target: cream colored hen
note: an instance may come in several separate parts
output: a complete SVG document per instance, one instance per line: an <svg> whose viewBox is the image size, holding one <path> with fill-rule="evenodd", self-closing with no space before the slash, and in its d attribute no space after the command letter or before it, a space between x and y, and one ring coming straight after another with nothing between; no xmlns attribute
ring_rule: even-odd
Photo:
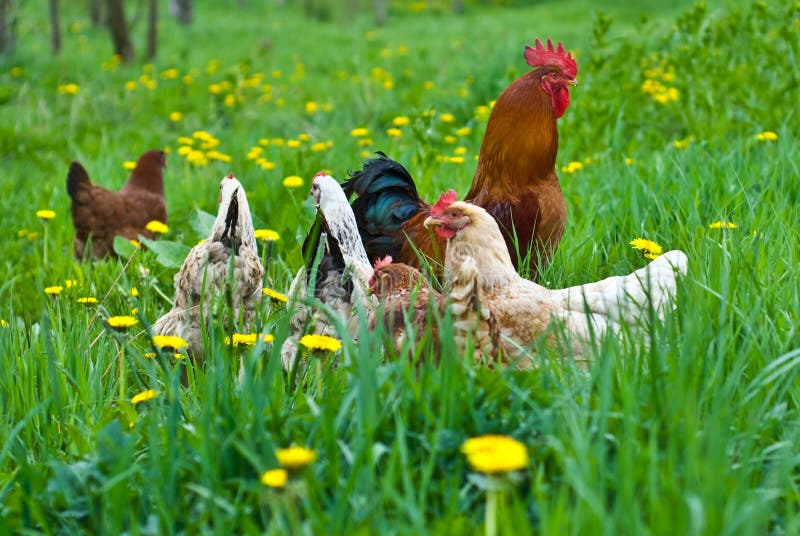
<svg viewBox="0 0 800 536"><path fill-rule="evenodd" d="M677 278L687 272L687 256L680 250L669 251L646 266L626 276L615 276L596 282L564 289L552 290L518 276L496 222L483 208L456 200L455 191L441 195L425 225L434 226L438 235L448 240L444 267L456 289L473 289L474 300L480 301L482 314L476 315L466 308L461 319L454 310L455 319L463 324L471 319L474 323L475 343L478 348L500 350L505 358L518 358L517 366L523 368L531 365L530 360L518 359L530 353L531 346L545 333L552 342L558 337L558 329L552 329L554 320L560 321L566 330L568 351L576 360L586 360L594 341L606 332L619 333L625 324L633 331L645 327L651 305L658 318L663 320L665 312L673 306L677 291Z"/></svg>
<svg viewBox="0 0 800 536"><path fill-rule="evenodd" d="M253 319L256 305L261 300L264 270L258 255L251 214L244 189L239 181L230 173L220 182L220 201L218 213L208 238L191 249L179 272L174 277L175 294L173 307L153 325L152 332L157 335L176 335L187 341L191 352L196 356L202 356L203 348L201 323L204 317L209 324L222 303L232 304L234 321L239 331L247 332ZM220 321L225 321L228 311Z"/></svg>

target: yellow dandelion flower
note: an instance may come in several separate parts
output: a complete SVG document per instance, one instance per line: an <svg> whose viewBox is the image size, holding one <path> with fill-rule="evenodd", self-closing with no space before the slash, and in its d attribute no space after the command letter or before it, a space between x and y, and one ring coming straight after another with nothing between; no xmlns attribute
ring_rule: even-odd
<svg viewBox="0 0 800 536"><path fill-rule="evenodd" d="M269 229L257 229L254 233L255 239L261 239L267 241L276 241L280 239L280 235L276 231Z"/></svg>
<svg viewBox="0 0 800 536"><path fill-rule="evenodd" d="M561 170L567 173L574 173L580 170L585 166L582 162L574 161L566 165L561 167Z"/></svg>
<svg viewBox="0 0 800 536"><path fill-rule="evenodd" d="M447 158L447 162L452 163L459 164L464 163L465 159L461 156L453 156Z"/></svg>
<svg viewBox="0 0 800 536"><path fill-rule="evenodd" d="M173 122L177 122L181 121L182 117L181 113L176 111L169 114L169 120Z"/></svg>
<svg viewBox="0 0 800 536"><path fill-rule="evenodd" d="M174 68L170 68L163 71L160 76L164 79L175 79L179 77L180 75L178 69Z"/></svg>
<svg viewBox="0 0 800 536"><path fill-rule="evenodd" d="M402 136L402 130L398 128L390 128L386 130L387 135L394 138L398 138Z"/></svg>
<svg viewBox="0 0 800 536"><path fill-rule="evenodd" d="M675 140L673 143L674 148L679 149L684 149L694 140L694 136L690 136L681 140Z"/></svg>
<svg viewBox="0 0 800 536"><path fill-rule="evenodd" d="M124 85L125 90L128 91L133 91L137 88L137 84L138 85L136 81L127 81Z"/></svg>
<svg viewBox="0 0 800 536"><path fill-rule="evenodd" d="M282 302L286 303L288 301L288 297L286 295L269 288L262 288L262 295L266 296L273 300L273 301Z"/></svg>
<svg viewBox="0 0 800 536"><path fill-rule="evenodd" d="M315 113L319 109L319 105L316 102L312 101L307 101L304 106L305 110L306 113L311 114Z"/></svg>
<svg viewBox="0 0 800 536"><path fill-rule="evenodd" d="M97 304L98 302L97 298L93 297L83 297L76 299L77 303L89 305L93 304Z"/></svg>
<svg viewBox="0 0 800 536"><path fill-rule="evenodd" d="M459 146L454 149L454 154L460 156L461 156L467 153L467 148L463 146Z"/></svg>
<svg viewBox="0 0 800 536"><path fill-rule="evenodd" d="M263 170L267 170L267 171L271 170L275 168L275 163L271 162L264 158L259 158L256 162Z"/></svg>
<svg viewBox="0 0 800 536"><path fill-rule="evenodd" d="M358 140L358 143L359 147L365 147L369 146L373 144L373 140L370 138L362 138Z"/></svg>
<svg viewBox="0 0 800 536"><path fill-rule="evenodd" d="M450 123L456 120L453 114L447 113L441 113L440 115L439 113L439 118L442 122L446 123Z"/></svg>
<svg viewBox="0 0 800 536"><path fill-rule="evenodd" d="M132 327L138 323L138 320L132 316L126 316L113 316L109 317L106 321L109 327L118 330L126 330Z"/></svg>
<svg viewBox="0 0 800 536"><path fill-rule="evenodd" d="M73 95L77 94L79 90L79 85L72 83L64 84L58 87L58 93L66 95Z"/></svg>
<svg viewBox="0 0 800 536"><path fill-rule="evenodd" d="M285 139L281 138L271 138L269 141L271 145L281 147L285 145Z"/></svg>
<svg viewBox="0 0 800 536"><path fill-rule="evenodd" d="M451 135L447 135L443 137L443 141L448 144L454 144L457 142L457 138Z"/></svg>
<svg viewBox="0 0 800 536"><path fill-rule="evenodd" d="M157 234L164 234L168 232L168 226L162 222L156 220L152 220L146 224L145 228L152 233Z"/></svg>
<svg viewBox="0 0 800 536"><path fill-rule="evenodd" d="M261 483L272 488L282 488L286 483L289 475L285 469L273 469L264 472L260 478Z"/></svg>
<svg viewBox="0 0 800 536"><path fill-rule="evenodd" d="M300 133L297 138L301 141L305 142L310 141L310 136L306 133Z"/></svg>
<svg viewBox="0 0 800 536"><path fill-rule="evenodd" d="M431 90L435 87L435 83L432 81L425 81L423 84L423 88L426 90Z"/></svg>
<svg viewBox="0 0 800 536"><path fill-rule="evenodd" d="M44 292L47 294L56 296L62 292L63 288L62 286L57 285L53 286L45 287Z"/></svg>
<svg viewBox="0 0 800 536"><path fill-rule="evenodd" d="M724 221L716 221L709 224L707 228L714 229L734 229L738 227L738 225L732 222Z"/></svg>
<svg viewBox="0 0 800 536"><path fill-rule="evenodd" d="M131 404L137 404L151 400L158 396L158 391L153 389L149 389L139 393L135 395L131 398Z"/></svg>
<svg viewBox="0 0 800 536"><path fill-rule="evenodd" d="M303 179L298 176L295 175L284 178L282 182L285 187L290 188L297 188L303 185Z"/></svg>
<svg viewBox="0 0 800 536"><path fill-rule="evenodd" d="M56 215L55 211L49 210L39 210L35 213L37 217L43 220L49 220L53 219Z"/></svg>
<svg viewBox="0 0 800 536"><path fill-rule="evenodd" d="M368 135L369 134L369 130L367 128L363 127L358 127L360 128L355 128L351 130L350 134L354 137L364 137Z"/></svg>
<svg viewBox="0 0 800 536"><path fill-rule="evenodd" d="M139 310L137 307L135 307L131 309L131 314L134 315L138 314Z"/></svg>
<svg viewBox="0 0 800 536"><path fill-rule="evenodd" d="M154 335L153 338L153 343L158 347L162 349L167 348L176 350L188 347L188 342L182 338L177 336Z"/></svg>
<svg viewBox="0 0 800 536"><path fill-rule="evenodd" d="M0 319L0 327L8 327L9 325L9 324L6 320L2 319Z"/></svg>
<svg viewBox="0 0 800 536"><path fill-rule="evenodd" d="M312 152L319 152L327 150L329 148L327 142L315 142L315 143L311 145L311 148Z"/></svg>
<svg viewBox="0 0 800 536"><path fill-rule="evenodd" d="M460 450L465 455L470 466L477 471L488 474L503 473L523 469L528 465L529 461L527 449L524 444L508 436L502 435L485 435L469 439L463 443Z"/></svg>
<svg viewBox="0 0 800 536"><path fill-rule="evenodd" d="M229 107L233 107L237 102L237 97L233 94L229 94L225 96L224 101L225 106Z"/></svg>
<svg viewBox="0 0 800 536"><path fill-rule="evenodd" d="M219 161L227 163L230 163L232 159L230 155L225 154L215 150L213 150L206 153L206 157L210 159Z"/></svg>
<svg viewBox="0 0 800 536"><path fill-rule="evenodd" d="M194 139L189 137L182 136L177 139L178 143L184 146L191 146L194 144ZM190 151L192 149L189 147Z"/></svg>
<svg viewBox="0 0 800 536"><path fill-rule="evenodd" d="M138 287L132 287L130 290L130 295L134 297L138 297L139 296L139 292L137 288Z"/></svg>
<svg viewBox="0 0 800 536"><path fill-rule="evenodd" d="M303 469L316 459L316 454L313 450L300 446L293 446L276 450L276 458L282 467L290 471L299 471Z"/></svg>
<svg viewBox="0 0 800 536"><path fill-rule="evenodd" d="M311 334L305 335L300 339L299 343L310 350L325 350L335 352L339 350L342 346L341 342L334 338L326 336Z"/></svg>
<svg viewBox="0 0 800 536"><path fill-rule="evenodd" d="M404 126L410 124L410 118L406 116L396 116L392 121L393 125L398 126L396 127Z"/></svg>
<svg viewBox="0 0 800 536"><path fill-rule="evenodd" d="M129 241L134 247L138 249L140 246L141 245L139 241L131 239Z"/></svg>
<svg viewBox="0 0 800 536"><path fill-rule="evenodd" d="M286 141L288 142L286 143L287 147L292 148L297 148L301 146L301 144L300 140L292 139Z"/></svg>
<svg viewBox="0 0 800 536"><path fill-rule="evenodd" d="M652 259L657 258L663 251L662 246L655 242L644 238L636 238L629 243L633 248L644 252L645 257Z"/></svg>
<svg viewBox="0 0 800 536"><path fill-rule="evenodd" d="M245 346L251 347L255 345L259 339L259 335L256 333L245 334L235 333L230 337L226 337L225 341L226 345L233 345L234 347ZM262 334L260 337L264 343L269 343L274 341L274 336L271 334Z"/></svg>
<svg viewBox="0 0 800 536"><path fill-rule="evenodd" d="M459 136L465 136L470 134L472 130L470 127L463 127L456 130L456 134Z"/></svg>
<svg viewBox="0 0 800 536"><path fill-rule="evenodd" d="M778 137L776 133L771 131L765 131L758 134L757 135L757 139L760 141L775 141L779 138Z"/></svg>
<svg viewBox="0 0 800 536"><path fill-rule="evenodd" d="M630 166L631 164L632 166L635 162L635 160L629 157L625 157L625 163Z"/></svg>
<svg viewBox="0 0 800 536"><path fill-rule="evenodd" d="M67 279L69 280L65 280L65 287L68 289L77 286L78 284L77 280L71 279Z"/></svg>

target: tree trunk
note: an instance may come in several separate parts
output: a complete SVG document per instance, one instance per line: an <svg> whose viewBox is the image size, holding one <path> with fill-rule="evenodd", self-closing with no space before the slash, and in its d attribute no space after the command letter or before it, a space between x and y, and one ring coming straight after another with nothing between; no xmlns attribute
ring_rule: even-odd
<svg viewBox="0 0 800 536"><path fill-rule="evenodd" d="M61 46L61 39L58 9L58 0L49 0L49 12L51 28L51 41L53 54L57 54L60 50Z"/></svg>
<svg viewBox="0 0 800 536"><path fill-rule="evenodd" d="M103 0L89 0L90 20L94 26L99 26L105 24L103 13Z"/></svg>
<svg viewBox="0 0 800 536"><path fill-rule="evenodd" d="M134 55L134 49L131 42L127 22L125 18L123 0L108 0L108 24L114 48L116 54L120 55L123 61L127 62L133 59Z"/></svg>
<svg viewBox="0 0 800 536"><path fill-rule="evenodd" d="M157 0L150 0L149 5L148 21L147 44L147 59L152 60L155 58L157 49L157 21L158 17L157 6Z"/></svg>
<svg viewBox="0 0 800 536"><path fill-rule="evenodd" d="M192 0L170 0L169 10L170 14L177 17L180 24L185 25L191 24L193 16L192 9Z"/></svg>
<svg viewBox="0 0 800 536"><path fill-rule="evenodd" d="M12 6L12 0L0 0L0 55L5 55L14 51L16 47L17 23L17 18L14 10Z"/></svg>
<svg viewBox="0 0 800 536"><path fill-rule="evenodd" d="M373 5L375 20L376 25L382 26L381 25L385 24L387 17L388 10L386 0L373 0Z"/></svg>

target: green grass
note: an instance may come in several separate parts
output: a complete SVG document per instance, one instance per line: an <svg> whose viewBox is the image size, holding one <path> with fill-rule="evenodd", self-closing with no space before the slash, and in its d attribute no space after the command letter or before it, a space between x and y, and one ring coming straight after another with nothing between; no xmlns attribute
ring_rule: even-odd
<svg viewBox="0 0 800 536"><path fill-rule="evenodd" d="M291 8L237 7L233 2L198 6L196 24L184 29L163 14L161 48L151 74L158 88L123 88L146 70L141 62L104 69L111 55L107 32L90 26L79 5L64 7L65 49L57 59L49 56L45 13L28 4L22 8L18 54L0 64L0 202L5 230L0 282L0 408L0 532L89 533L474 533L482 531L486 483L472 474L458 448L466 438L484 433L507 433L527 444L532 462L500 502L499 526L504 533L792 534L800 531L798 316L800 309L798 148L800 11L797 4L619 5L569 1L506 9L469 6L466 15L394 13L387 27L374 28L368 16L315 23ZM190 370L187 388L173 357L143 358L151 348L141 329L115 335L103 328L102 317L138 310L143 325L167 310L173 272L150 251L138 252L129 265L117 260L78 265L71 257L72 229L64 180L70 159L81 159L94 181L117 189L127 176L121 165L150 147L171 147L165 181L171 231L161 240L192 246L199 238L195 208L215 213L217 181L231 169L246 186L257 225L280 232L268 269L267 285L284 292L300 262L299 246L313 218L306 182L322 167L341 179L363 161L362 151L383 150L408 165L427 200L450 187L466 193L486 121L477 112L523 71L522 44L550 34L577 52L580 84L560 125L559 167L591 158L575 173L559 172L570 215L563 243L543 279L549 287L569 286L629 272L646 262L627 243L638 235L686 252L691 262L674 313L652 330L649 350L608 340L587 373L544 354L537 371L496 371L464 362L443 335L441 360L418 367L386 356L379 333L362 332L357 345L345 338L341 366L292 380L283 375L276 354L289 326L282 308L265 303L259 325L277 337L274 346L245 353L248 381L237 385L238 360L214 330L206 366ZM273 449L294 443L315 449L319 458L282 493L259 484L260 473L277 465ZM195 167L178 154L178 137L203 129L215 135L232 162ZM679 100L662 104L640 90L651 68L672 66ZM296 139L302 133L311 138L298 148L264 146L274 170L263 170L245 156L260 138ZM384 133L398 115L411 117L399 140ZM149 387L161 391L156 400L133 406L131 396ZM349 131L367 127L374 143L363 149ZM192 84L160 77L170 67L193 76ZM34 213L44 207L58 212L45 231ZM280 184L288 174L304 177L306 185L291 191ZM457 147L467 149L463 164L439 161ZM78 281L54 300L43 288ZM98 307L79 305L78 296L106 297ZM736 222L735 230L708 229L717 220ZM58 94L58 86L78 83L77 95ZM207 87L227 80L231 87L214 96ZM472 129L452 144L445 138L464 126ZM756 139L763 130L777 133L775 142ZM315 153L312 143L331 140L332 147ZM309 100L331 109L306 113ZM447 112L456 120L444 124L436 114ZM239 96L232 107L223 102L227 94ZM264 73L255 88L244 81ZM134 28L140 50L144 27ZM693 137L684 149L672 144Z"/></svg>

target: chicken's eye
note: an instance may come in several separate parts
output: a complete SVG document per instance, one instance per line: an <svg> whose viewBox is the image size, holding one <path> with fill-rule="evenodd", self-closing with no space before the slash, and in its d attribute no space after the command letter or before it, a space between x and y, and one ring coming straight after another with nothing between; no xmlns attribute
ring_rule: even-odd
<svg viewBox="0 0 800 536"><path fill-rule="evenodd" d="M455 211L451 211L450 216L454 218L456 218L460 215L459 214L458 212L454 210Z"/></svg>

